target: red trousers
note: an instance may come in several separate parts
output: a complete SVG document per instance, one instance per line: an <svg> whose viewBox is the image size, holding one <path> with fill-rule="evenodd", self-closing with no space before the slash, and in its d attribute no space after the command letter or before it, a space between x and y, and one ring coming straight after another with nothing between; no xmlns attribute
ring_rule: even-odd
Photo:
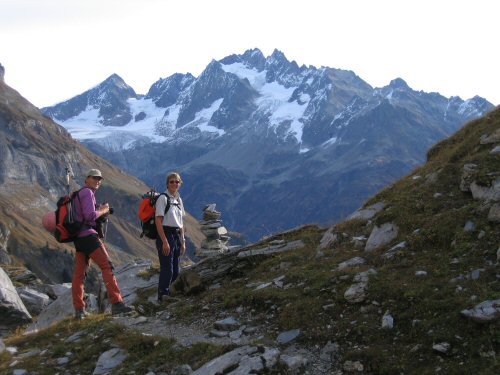
<svg viewBox="0 0 500 375"><path fill-rule="evenodd" d="M101 242L101 246L92 252L89 256L89 267L92 259L98 266L101 270L102 275L107 291L108 296L112 304L122 302L123 299L116 279L113 273L112 266L107 252L103 244ZM75 261L75 269L72 282L72 293L73 303L75 310L81 310L85 308L84 295L84 286L87 263L87 258L85 253L76 250Z"/></svg>

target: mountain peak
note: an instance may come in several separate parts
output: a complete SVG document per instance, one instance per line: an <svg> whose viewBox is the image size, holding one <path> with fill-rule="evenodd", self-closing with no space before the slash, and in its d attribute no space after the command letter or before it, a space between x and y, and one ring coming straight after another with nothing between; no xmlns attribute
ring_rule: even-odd
<svg viewBox="0 0 500 375"><path fill-rule="evenodd" d="M268 59L270 64L277 64L282 65L286 63L289 63L288 59L285 57L284 53L278 50L279 49L274 49L273 53L271 55Z"/></svg>
<svg viewBox="0 0 500 375"><path fill-rule="evenodd" d="M393 79L388 86L394 89L400 89L409 90L410 88L406 82L401 78L395 78L397 79Z"/></svg>

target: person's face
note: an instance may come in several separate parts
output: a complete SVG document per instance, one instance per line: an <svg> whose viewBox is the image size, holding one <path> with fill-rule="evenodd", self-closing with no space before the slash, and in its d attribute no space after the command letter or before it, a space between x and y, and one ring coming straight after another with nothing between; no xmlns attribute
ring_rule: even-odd
<svg viewBox="0 0 500 375"><path fill-rule="evenodd" d="M101 185L102 181L102 177L94 176L88 176L86 180L86 184L90 189L97 190Z"/></svg>
<svg viewBox="0 0 500 375"><path fill-rule="evenodd" d="M180 186L180 181L175 177L171 177L168 181L168 188L169 192L173 194L177 192L179 190Z"/></svg>

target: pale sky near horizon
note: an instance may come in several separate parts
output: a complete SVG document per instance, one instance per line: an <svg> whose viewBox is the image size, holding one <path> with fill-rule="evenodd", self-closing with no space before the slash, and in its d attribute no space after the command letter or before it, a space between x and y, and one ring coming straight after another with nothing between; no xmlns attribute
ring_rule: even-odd
<svg viewBox="0 0 500 375"><path fill-rule="evenodd" d="M178 73L190 73L197 77L213 59L219 60L231 54L242 54L248 49L259 48L267 58L277 48L290 60L301 64L351 70L373 87L383 87L396 77L404 79L412 89L439 93L447 97L458 96L465 100L478 94L496 105L500 104L500 58L497 47L500 30L498 19L500 2L492 0L406 0L306 0L255 0L246 2L235 0L0 0L0 63L6 68L5 82L38 107L49 106L73 97L100 83L114 72L119 75L139 94L145 94L156 80Z"/></svg>

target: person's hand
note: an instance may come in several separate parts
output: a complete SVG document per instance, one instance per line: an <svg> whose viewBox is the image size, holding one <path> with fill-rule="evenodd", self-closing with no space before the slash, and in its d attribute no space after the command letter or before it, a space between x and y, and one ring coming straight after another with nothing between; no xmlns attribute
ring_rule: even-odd
<svg viewBox="0 0 500 375"><path fill-rule="evenodd" d="M102 203L104 204L100 204L99 209L102 213L101 215L105 215L109 213L110 208L109 203Z"/></svg>
<svg viewBox="0 0 500 375"><path fill-rule="evenodd" d="M171 250L169 245L168 242L169 241L165 241L164 243L163 241L163 245L162 250L164 255L167 256L169 255Z"/></svg>

